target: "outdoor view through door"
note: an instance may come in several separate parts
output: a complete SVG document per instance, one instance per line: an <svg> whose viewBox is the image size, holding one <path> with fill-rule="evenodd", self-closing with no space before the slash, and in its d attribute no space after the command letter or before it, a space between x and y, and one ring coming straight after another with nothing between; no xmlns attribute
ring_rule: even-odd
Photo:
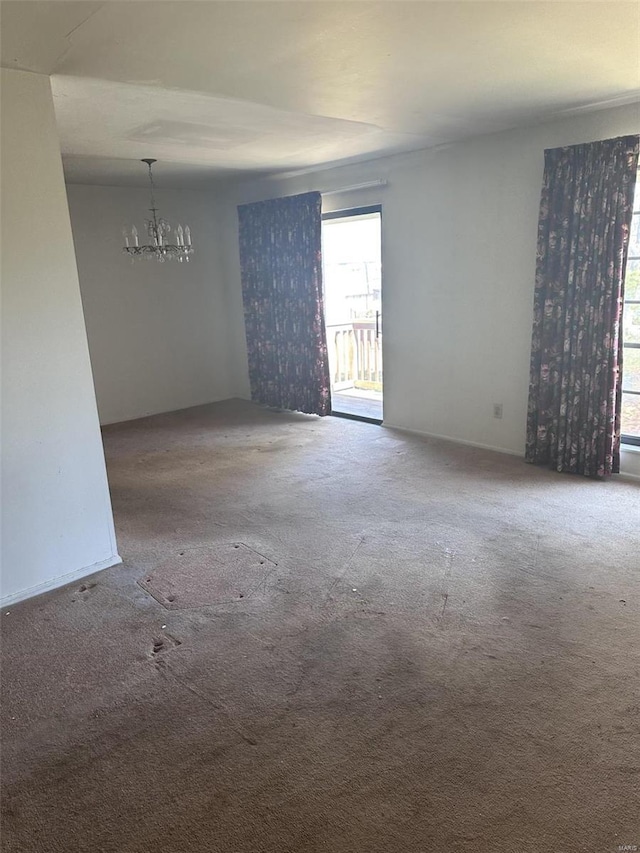
<svg viewBox="0 0 640 853"><path fill-rule="evenodd" d="M381 286L382 282L381 255L381 208L376 206L322 215L322 249L325 316L331 385L332 413L381 421L383 415L382 322Z"/></svg>

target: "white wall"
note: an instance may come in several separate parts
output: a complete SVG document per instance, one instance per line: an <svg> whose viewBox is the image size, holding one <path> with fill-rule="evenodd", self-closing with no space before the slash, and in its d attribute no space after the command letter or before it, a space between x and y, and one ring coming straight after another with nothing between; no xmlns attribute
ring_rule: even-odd
<svg viewBox="0 0 640 853"><path fill-rule="evenodd" d="M201 192L156 190L156 200L161 213L171 224L190 224L196 249L189 264L138 260L133 263L123 252L122 226L134 224L142 235L150 197L147 190L92 186L69 185L67 189L93 373L101 423L112 423L229 398L230 393L225 291L220 269L216 197ZM156 183L161 184L161 168L156 169Z"/></svg>
<svg viewBox="0 0 640 853"><path fill-rule="evenodd" d="M326 211L379 202L383 207L384 420L386 424L516 453L524 452L538 211L544 164L544 149L640 132L640 109L634 105L569 118L406 155L396 156L287 179L275 179L241 185L228 197L225 232L226 262L234 327L235 391L239 396L248 394L237 239L236 204L314 189L327 190L380 178L388 180L387 187L325 197ZM624 454L624 471L640 473L640 454ZM503 420L493 419L493 403L503 403Z"/></svg>
<svg viewBox="0 0 640 853"><path fill-rule="evenodd" d="M3 605L120 561L117 551L93 386L49 79L40 75L2 69L1 85L2 251L1 255L3 388L2 425L2 599Z"/></svg>

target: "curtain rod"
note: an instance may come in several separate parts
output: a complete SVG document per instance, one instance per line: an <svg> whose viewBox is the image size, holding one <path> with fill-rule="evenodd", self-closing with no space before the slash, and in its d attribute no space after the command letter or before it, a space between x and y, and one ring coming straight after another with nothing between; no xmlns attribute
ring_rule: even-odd
<svg viewBox="0 0 640 853"><path fill-rule="evenodd" d="M383 187L387 185L387 179L378 179L371 181L362 183L325 191L321 191L321 195L326 196L347 192L377 187Z"/></svg>

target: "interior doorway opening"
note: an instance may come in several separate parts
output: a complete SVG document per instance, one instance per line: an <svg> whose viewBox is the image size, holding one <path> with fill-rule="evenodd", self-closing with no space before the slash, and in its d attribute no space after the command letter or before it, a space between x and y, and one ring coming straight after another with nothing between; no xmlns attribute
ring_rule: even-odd
<svg viewBox="0 0 640 853"><path fill-rule="evenodd" d="M383 419L382 306L381 207L377 205L332 213L323 214L322 231L322 244L325 320L331 381L332 414L381 423Z"/></svg>

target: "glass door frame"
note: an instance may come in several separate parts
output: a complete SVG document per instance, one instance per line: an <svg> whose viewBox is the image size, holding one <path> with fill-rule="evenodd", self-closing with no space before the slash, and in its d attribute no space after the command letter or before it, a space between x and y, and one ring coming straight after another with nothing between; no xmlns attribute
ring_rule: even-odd
<svg viewBox="0 0 640 853"><path fill-rule="evenodd" d="M382 284L384 277L384 267L382 255L382 204L373 204L359 207L353 207L322 213L322 222L339 219L347 220L352 217L356 217L371 214L379 214L380 218L381 283L381 302L383 289ZM343 412L331 411L332 416L361 421L378 425L383 423L383 418L375 418ZM326 304L324 314L323 320L326 318ZM383 344L381 339L380 345L382 350ZM381 363L384 365L384 356ZM382 337L381 330L379 335Z"/></svg>

